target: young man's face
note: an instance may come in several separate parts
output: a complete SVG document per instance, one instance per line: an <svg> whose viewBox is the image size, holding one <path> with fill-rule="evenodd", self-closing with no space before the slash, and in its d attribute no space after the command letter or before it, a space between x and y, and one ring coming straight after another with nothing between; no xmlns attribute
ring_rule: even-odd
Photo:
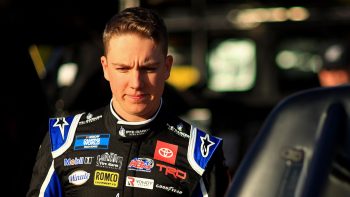
<svg viewBox="0 0 350 197"><path fill-rule="evenodd" d="M165 56L160 48L152 40L141 37L135 34L125 34L121 35L115 36L110 40L106 56L101 57L101 61L103 68L105 78L109 81L113 97L113 106L117 113L123 118L128 121L141 121L150 118L157 110L159 106L164 87L165 80L168 79L173 61L171 56Z"/></svg>

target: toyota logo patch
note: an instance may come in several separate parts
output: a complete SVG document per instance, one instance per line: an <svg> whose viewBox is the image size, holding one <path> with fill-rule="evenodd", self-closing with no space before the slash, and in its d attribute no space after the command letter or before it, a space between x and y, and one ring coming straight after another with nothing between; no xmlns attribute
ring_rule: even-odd
<svg viewBox="0 0 350 197"><path fill-rule="evenodd" d="M178 149L178 145L176 145L165 142L158 140L157 141L156 148L154 154L154 159L157 160L172 164L174 165L175 163L177 153Z"/></svg>

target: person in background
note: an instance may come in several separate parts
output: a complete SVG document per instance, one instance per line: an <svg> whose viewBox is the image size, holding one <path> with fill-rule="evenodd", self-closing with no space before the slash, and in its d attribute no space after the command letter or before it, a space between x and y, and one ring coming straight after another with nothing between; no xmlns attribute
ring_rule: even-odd
<svg viewBox="0 0 350 197"><path fill-rule="evenodd" d="M182 120L169 110L167 104L162 98L165 82L169 77L173 61L172 56L168 55L168 40L167 29L163 20L152 10L140 7L133 7L124 10L112 17L105 27L103 34L104 54L101 58L101 62L104 76L109 83L112 94L110 104L97 110L63 117L49 118L49 129L38 152L36 162L33 169L31 183L26 196L115 196L119 197L136 196L224 196L230 180L222 148L223 140L208 133Z"/></svg>
<svg viewBox="0 0 350 197"><path fill-rule="evenodd" d="M334 41L332 42L327 42L322 49L321 54L322 64L321 68L318 73L318 77L321 87L327 87L336 86L346 84L350 82L350 57L349 48L346 42L338 41Z"/></svg>

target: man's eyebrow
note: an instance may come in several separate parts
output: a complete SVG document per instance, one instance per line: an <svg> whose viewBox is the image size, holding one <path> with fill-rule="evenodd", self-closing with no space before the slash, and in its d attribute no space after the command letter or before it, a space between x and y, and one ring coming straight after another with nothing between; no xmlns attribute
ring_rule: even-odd
<svg viewBox="0 0 350 197"><path fill-rule="evenodd" d="M147 66L158 65L161 63L158 61L154 61L150 60L152 61L147 61L141 64L140 66ZM125 67L131 67L130 65L121 63L112 63L112 66Z"/></svg>
<svg viewBox="0 0 350 197"><path fill-rule="evenodd" d="M157 61L146 61L146 62L141 65L143 66L147 66L158 65L161 63Z"/></svg>
<svg viewBox="0 0 350 197"><path fill-rule="evenodd" d="M126 67L131 67L129 65L120 63L112 63L113 66Z"/></svg>

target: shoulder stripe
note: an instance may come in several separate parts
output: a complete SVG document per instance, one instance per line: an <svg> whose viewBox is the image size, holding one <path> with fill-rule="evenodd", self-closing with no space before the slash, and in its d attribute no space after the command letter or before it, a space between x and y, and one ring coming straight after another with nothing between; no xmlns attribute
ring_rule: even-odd
<svg viewBox="0 0 350 197"><path fill-rule="evenodd" d="M68 149L72 143L74 139L75 132L82 114L78 114L78 115L66 117L67 118L56 118L50 119L50 133L52 150L52 154L53 158L56 158Z"/></svg>
<svg viewBox="0 0 350 197"><path fill-rule="evenodd" d="M203 169L199 166L195 160L194 154L194 150L196 137L196 128L192 126L191 125L191 130L189 143L188 147L187 158L190 164L195 171L200 175L202 175L204 173L204 169Z"/></svg>
<svg viewBox="0 0 350 197"><path fill-rule="evenodd" d="M209 196L207 192L207 190L204 183L203 178L204 177L201 177L197 185L194 190L193 194L191 195L194 197L207 197Z"/></svg>
<svg viewBox="0 0 350 197"><path fill-rule="evenodd" d="M202 131L195 127L191 127L191 130L189 143L188 147L187 158L189 162L192 167L199 175L203 174L206 167L212 156L216 150L218 146L222 143L222 139L214 136L212 136L203 131Z"/></svg>
<svg viewBox="0 0 350 197"><path fill-rule="evenodd" d="M44 197L44 194L49 183L54 171L54 161L52 161L52 162L46 177L40 189L39 197Z"/></svg>
<svg viewBox="0 0 350 197"><path fill-rule="evenodd" d="M39 197L48 197L53 196L58 197L62 197L61 183L57 175L54 170L54 161L52 161L50 168L46 177L40 189Z"/></svg>
<svg viewBox="0 0 350 197"><path fill-rule="evenodd" d="M202 177L200 180L200 187L203 197L208 197L207 189L206 188Z"/></svg>

